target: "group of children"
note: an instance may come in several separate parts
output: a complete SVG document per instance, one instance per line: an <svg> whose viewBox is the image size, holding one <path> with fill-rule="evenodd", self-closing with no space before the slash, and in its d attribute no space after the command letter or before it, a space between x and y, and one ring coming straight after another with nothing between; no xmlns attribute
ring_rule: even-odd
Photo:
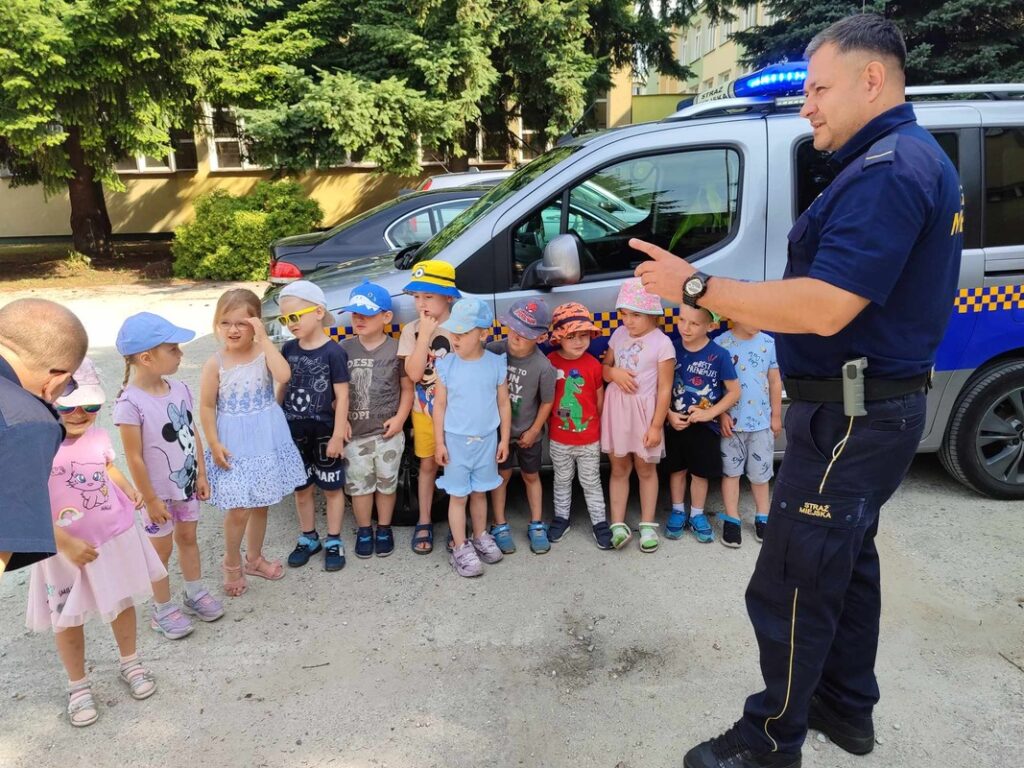
<svg viewBox="0 0 1024 768"><path fill-rule="evenodd" d="M115 345L125 360L125 378L113 410L132 482L117 471L112 440L95 422L106 397L94 365L87 358L73 377L78 388L55 403L68 432L53 464L49 490L59 554L33 566L27 615L30 629L52 629L69 679L68 715L73 726L90 725L99 715L85 671L83 622L94 615L111 624L121 656L120 677L137 700L151 696L157 683L137 655L135 602L153 596L150 628L173 640L193 632L192 618L215 622L225 610L203 583L195 532L202 500L224 510L223 591L234 598L246 592L248 576L278 581L284 574L284 563L263 556L268 508L294 492L299 534L287 565L300 568L323 549L325 570L340 570L346 562L341 532L347 493L357 522L355 553L360 558L391 555L395 545L391 524L409 417L418 469L419 522L413 531L412 551L427 555L435 545L431 509L435 486L449 494L450 562L457 574L473 577L517 548L505 511L507 484L517 466L527 489L530 551L543 554L569 530L572 481L579 477L597 547L621 549L634 535L625 520L631 472L637 472L640 494L639 549L657 550L658 462L668 462L672 503L665 536L679 539L688 527L702 543L715 537L704 510L709 479L724 475L723 543L740 546L739 478L745 471L753 486L758 541L767 519L774 436L780 431L781 386L771 337L738 325L714 342L707 337L715 318L702 309L681 307L675 341L660 330L662 303L633 279L624 282L615 306L620 320L600 361L588 352L599 330L586 306L571 301L550 310L542 299L519 300L500 318L508 337L488 344L495 316L485 300L461 297L451 264L429 260L416 265L405 291L414 297L418 318L404 326L398 341L387 334L393 319L391 297L383 287L367 282L355 288L342 312L351 314L353 334L336 345L323 330L332 320L322 291L309 281L296 281L280 291L280 322L295 337L278 350L263 327L259 297L245 289L230 289L218 300L213 324L220 348L201 368L199 414L206 446L194 424L192 392L174 376L193 333L149 312L131 316L122 325ZM545 427L554 471L554 519L544 524L540 475ZM166 567L176 544L184 585L177 600L171 591ZM315 523L314 487L325 495L327 531L322 540ZM601 452L611 461L607 511L600 475ZM687 473L690 477L690 513L683 504ZM487 494L491 494L493 525L488 529Z"/></svg>

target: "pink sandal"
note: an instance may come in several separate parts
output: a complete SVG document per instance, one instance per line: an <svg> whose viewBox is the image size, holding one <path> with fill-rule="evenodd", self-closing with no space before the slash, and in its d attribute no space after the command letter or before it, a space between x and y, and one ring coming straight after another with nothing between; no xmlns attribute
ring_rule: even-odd
<svg viewBox="0 0 1024 768"><path fill-rule="evenodd" d="M246 574L274 581L284 578L284 571L283 564L279 561L268 561L262 555L252 561L246 556L245 566L244 570Z"/></svg>
<svg viewBox="0 0 1024 768"><path fill-rule="evenodd" d="M224 573L223 589L226 595L233 597L237 597L243 595L247 589L247 584L242 572L241 566L228 566L222 563L223 575Z"/></svg>

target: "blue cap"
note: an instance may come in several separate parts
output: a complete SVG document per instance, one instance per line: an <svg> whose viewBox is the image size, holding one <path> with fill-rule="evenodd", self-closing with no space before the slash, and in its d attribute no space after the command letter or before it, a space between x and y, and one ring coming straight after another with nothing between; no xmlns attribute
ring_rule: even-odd
<svg viewBox="0 0 1024 768"><path fill-rule="evenodd" d="M115 345L118 352L124 356L136 354L152 349L164 343L184 343L192 340L197 335L193 331L176 326L164 318L150 312L143 312L128 317L123 323L118 333Z"/></svg>
<svg viewBox="0 0 1024 768"><path fill-rule="evenodd" d="M367 316L373 316L383 312L392 311L392 302L391 297L387 290L381 286L368 281L364 281L350 292L348 303L337 311L356 313Z"/></svg>
<svg viewBox="0 0 1024 768"><path fill-rule="evenodd" d="M530 299L521 299L513 303L501 318L502 323L526 339L537 340L546 335L552 320L550 311L546 303L541 299L528 298Z"/></svg>
<svg viewBox="0 0 1024 768"><path fill-rule="evenodd" d="M480 298L469 297L461 299L453 305L450 317L439 326L453 333L459 334L466 333L475 328L488 330L492 328L494 319L493 312L488 304Z"/></svg>

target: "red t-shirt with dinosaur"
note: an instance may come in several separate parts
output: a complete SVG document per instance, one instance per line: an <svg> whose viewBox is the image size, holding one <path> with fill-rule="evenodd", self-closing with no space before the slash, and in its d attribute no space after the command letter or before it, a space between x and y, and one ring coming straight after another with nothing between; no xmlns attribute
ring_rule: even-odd
<svg viewBox="0 0 1024 768"><path fill-rule="evenodd" d="M603 386L602 364L589 353L584 353L579 359L567 360L556 350L548 353L548 358L556 370L556 384L554 402L548 425L550 439L564 444L575 445L585 445L600 441L600 416L597 405L599 391Z"/></svg>

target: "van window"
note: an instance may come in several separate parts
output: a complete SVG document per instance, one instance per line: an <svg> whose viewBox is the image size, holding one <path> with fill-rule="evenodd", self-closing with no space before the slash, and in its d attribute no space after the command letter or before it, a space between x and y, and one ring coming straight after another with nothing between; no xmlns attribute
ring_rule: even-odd
<svg viewBox="0 0 1024 768"><path fill-rule="evenodd" d="M726 148L694 150L633 158L602 169L536 211L512 229L513 278L517 285L525 267L542 257L544 247L555 235L571 232L579 236L583 245L581 256L584 279L632 271L644 257L626 244L633 237L650 241L688 259L726 239L738 226L740 159L737 151Z"/></svg>
<svg viewBox="0 0 1024 768"><path fill-rule="evenodd" d="M985 187L984 210L984 245L988 247L1024 244L1024 128L986 128L985 133Z"/></svg>

